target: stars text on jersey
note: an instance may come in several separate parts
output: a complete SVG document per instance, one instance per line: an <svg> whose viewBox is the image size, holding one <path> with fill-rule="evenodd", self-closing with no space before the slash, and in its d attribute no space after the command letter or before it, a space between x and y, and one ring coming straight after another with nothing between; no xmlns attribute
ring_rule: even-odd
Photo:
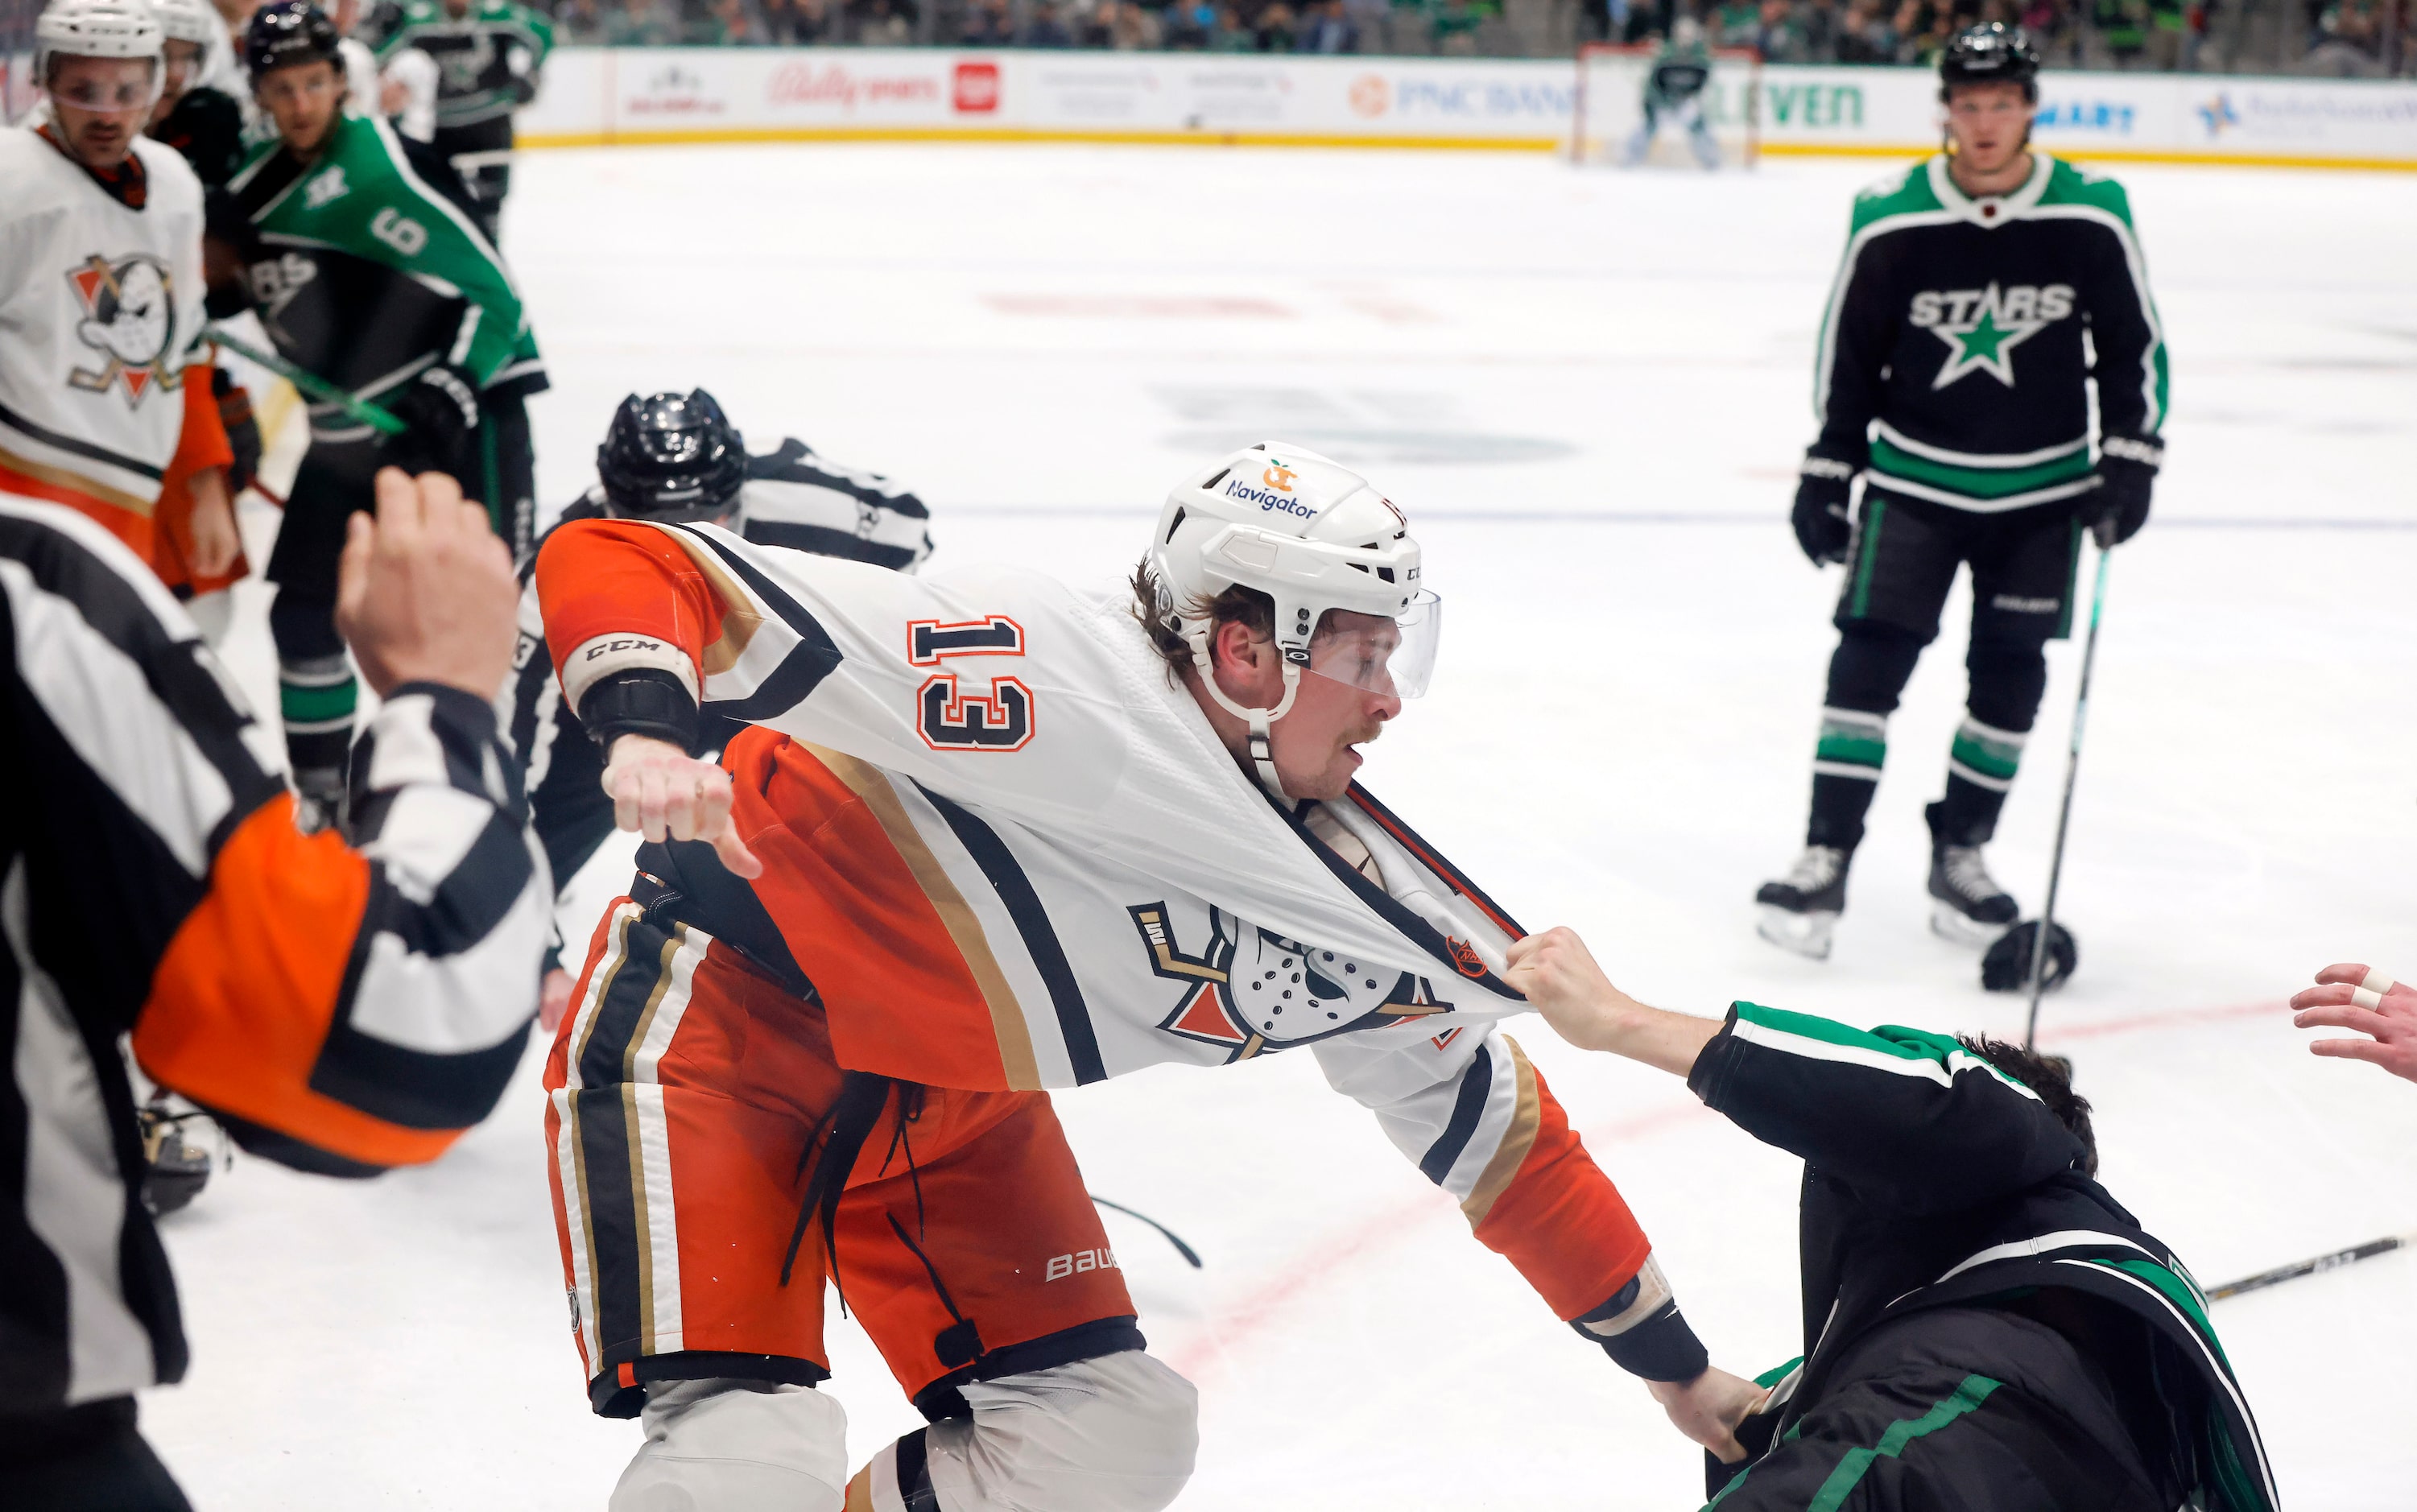
<svg viewBox="0 0 2417 1512"><path fill-rule="evenodd" d="M2011 356L2014 347L2047 326L2073 315L2075 290L2068 284L1999 286L1994 280L1982 290L1922 291L1910 299L1908 318L1913 325L1932 331L1949 349L1932 386L1941 390L1974 370L1985 371L2011 389L2016 385Z"/></svg>

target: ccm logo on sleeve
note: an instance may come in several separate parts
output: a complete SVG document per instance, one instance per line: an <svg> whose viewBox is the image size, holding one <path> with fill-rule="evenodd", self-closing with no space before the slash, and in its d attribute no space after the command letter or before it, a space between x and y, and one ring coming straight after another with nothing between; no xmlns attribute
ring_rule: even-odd
<svg viewBox="0 0 2417 1512"><path fill-rule="evenodd" d="M585 649L583 659L591 661L600 657L628 653L661 652L665 649L662 643L649 639L632 637L590 643Z"/></svg>

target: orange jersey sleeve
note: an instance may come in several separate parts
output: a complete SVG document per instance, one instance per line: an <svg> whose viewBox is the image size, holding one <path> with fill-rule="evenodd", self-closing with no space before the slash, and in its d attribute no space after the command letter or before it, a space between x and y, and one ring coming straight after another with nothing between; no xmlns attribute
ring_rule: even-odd
<svg viewBox="0 0 2417 1512"><path fill-rule="evenodd" d="M547 643L567 699L575 713L588 689L614 673L646 670L666 673L683 684L692 700L698 698L706 658L722 635L722 609L704 572L667 534L646 524L608 520L569 522L549 534L537 558L535 575Z"/></svg>
<svg viewBox="0 0 2417 1512"><path fill-rule="evenodd" d="M1596 1165L1544 1081L1521 1056L1521 1072L1532 1081L1535 1115L1525 1151L1518 1153L1510 1181L1473 1221L1476 1238L1510 1261L1561 1321L1573 1321L1619 1291L1637 1274L1651 1251L1649 1239L1609 1177Z"/></svg>

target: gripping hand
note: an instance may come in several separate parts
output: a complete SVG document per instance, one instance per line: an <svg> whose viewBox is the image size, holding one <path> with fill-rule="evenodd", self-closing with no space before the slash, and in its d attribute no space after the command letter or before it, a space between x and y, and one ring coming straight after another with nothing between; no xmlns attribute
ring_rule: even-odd
<svg viewBox="0 0 2417 1512"><path fill-rule="evenodd" d="M1845 562L1852 535L1848 507L1851 484L1856 469L1846 461L1808 455L1802 465L1790 522L1801 549L1816 566Z"/></svg>
<svg viewBox="0 0 2417 1512"><path fill-rule="evenodd" d="M2162 449L2156 440L2109 436L2103 441L2097 473L2100 483L2094 498L2093 533L2102 550L2129 540L2143 527L2150 513L2152 483L2162 461Z"/></svg>

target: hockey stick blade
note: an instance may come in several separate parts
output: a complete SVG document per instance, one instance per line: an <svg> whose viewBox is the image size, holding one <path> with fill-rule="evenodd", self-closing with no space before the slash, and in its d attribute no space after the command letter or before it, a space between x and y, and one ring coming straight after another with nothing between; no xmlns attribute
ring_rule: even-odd
<svg viewBox="0 0 2417 1512"><path fill-rule="evenodd" d="M1142 1222L1161 1233L1193 1269L1205 1269L1204 1263L1196 1251L1179 1236L1164 1225L1147 1216L1120 1203L1091 1194L1087 1194L1096 1205L1119 1213Z"/></svg>
<svg viewBox="0 0 2417 1512"><path fill-rule="evenodd" d="M2417 1248L2417 1232L2408 1232L2379 1239L2266 1271L2210 1290L2207 1294L2211 1301L2222 1300L2246 1293L2271 1287L2289 1280L2335 1269L2360 1261L2405 1247Z"/></svg>

